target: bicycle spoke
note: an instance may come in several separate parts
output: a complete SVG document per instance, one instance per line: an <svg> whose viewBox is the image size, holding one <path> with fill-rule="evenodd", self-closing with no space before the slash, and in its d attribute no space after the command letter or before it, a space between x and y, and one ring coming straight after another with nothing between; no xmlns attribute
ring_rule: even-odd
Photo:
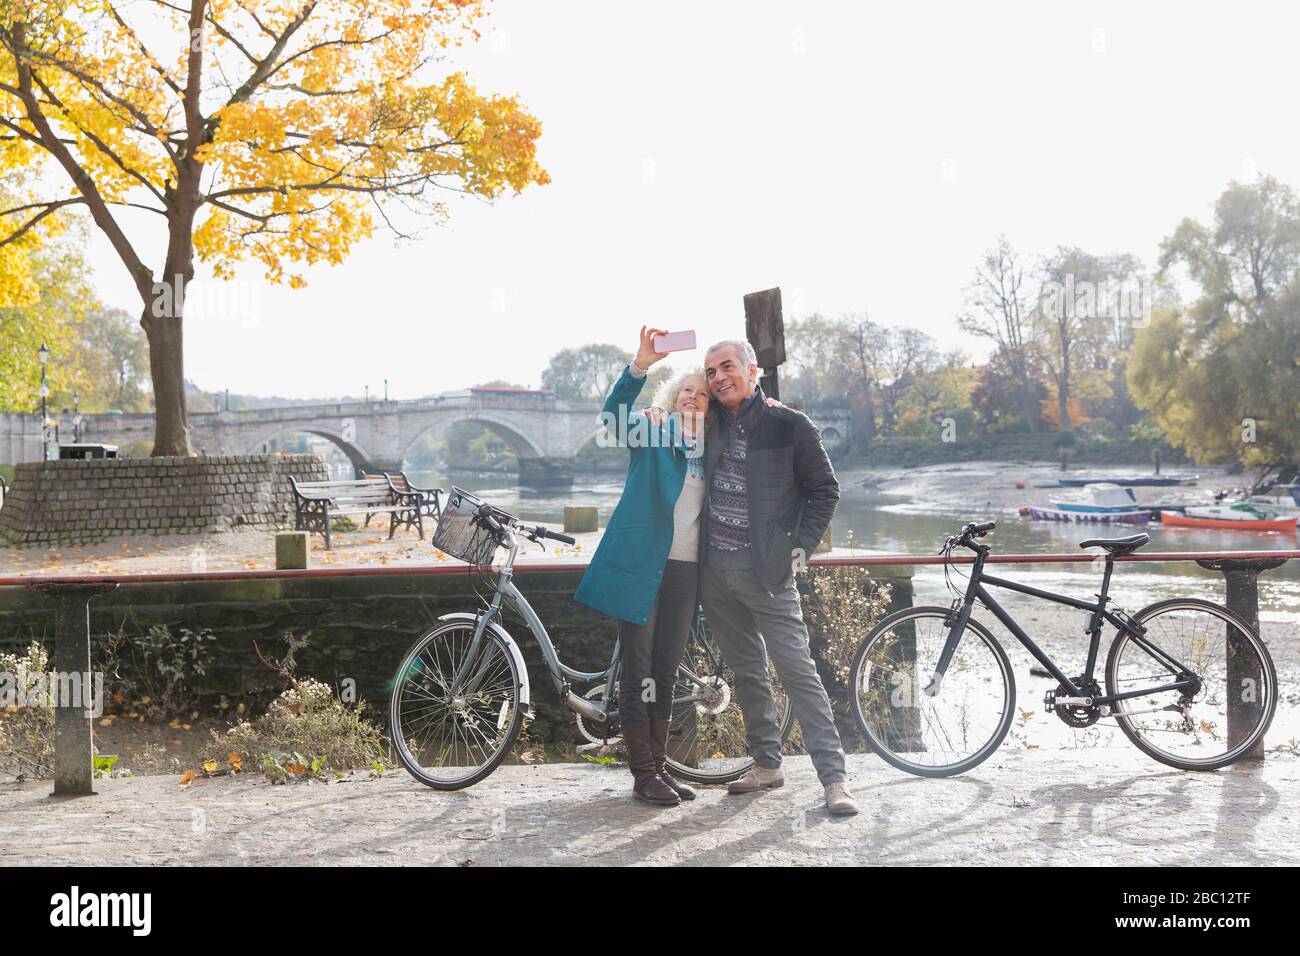
<svg viewBox="0 0 1300 956"><path fill-rule="evenodd" d="M942 679L933 693L927 693L948 636L947 612L922 610L872 633L851 678L856 712L862 728L878 751L887 754L901 767L920 773L946 773L983 758L1005 733L1014 702L1010 676L1003 659L973 626L964 632Z"/></svg>
<svg viewBox="0 0 1300 956"><path fill-rule="evenodd" d="M511 734L517 703L514 697L518 678L508 651L494 635L484 631L474 661L466 658L472 644L473 624L445 627L431 634L413 656L394 692L394 740L401 740L417 777L448 786L474 775L491 761L500 758ZM458 694L450 693L455 674L465 671Z"/></svg>
<svg viewBox="0 0 1300 956"><path fill-rule="evenodd" d="M1158 760L1192 769L1211 764L1218 766L1245 753L1245 745L1271 717L1276 691L1267 654L1255 636L1241 632L1227 612L1210 603L1190 600L1161 606L1140 621L1146 629L1146 640L1158 651L1185 663L1199 683L1193 689L1155 690L1117 702L1115 709L1121 726L1134 742ZM1116 692L1143 690L1152 680L1153 653L1126 636L1115 648L1107 665L1108 678ZM1154 675L1156 683L1169 682L1168 671Z"/></svg>

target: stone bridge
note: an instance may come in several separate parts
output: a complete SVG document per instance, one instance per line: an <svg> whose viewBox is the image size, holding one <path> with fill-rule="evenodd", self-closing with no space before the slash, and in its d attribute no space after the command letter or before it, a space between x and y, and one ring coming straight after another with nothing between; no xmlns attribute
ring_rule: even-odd
<svg viewBox="0 0 1300 956"><path fill-rule="evenodd" d="M596 405L558 400L545 393L481 394L470 391L416 400L299 405L275 408L188 414L193 449L211 455L260 453L265 443L284 434L306 433L329 439L360 470L400 470L411 446L428 433L437 440L448 427L459 422L477 422L507 443L520 459L520 482L527 485L564 484L572 479L572 458L602 431ZM80 441L121 445L154 438L153 414L83 414ZM38 415L0 414L0 465L41 458ZM809 412L822 429L826 445L832 449L848 438L849 414L847 409L814 409ZM71 423L61 424L63 442L70 441Z"/></svg>

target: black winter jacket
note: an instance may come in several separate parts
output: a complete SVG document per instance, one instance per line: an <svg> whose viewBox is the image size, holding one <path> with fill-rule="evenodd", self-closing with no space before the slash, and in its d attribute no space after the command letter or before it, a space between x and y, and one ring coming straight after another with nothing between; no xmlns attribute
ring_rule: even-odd
<svg viewBox="0 0 1300 956"><path fill-rule="evenodd" d="M761 389L756 386L757 399L740 413L739 421L747 436L746 476L752 563L760 583L770 591L783 586L792 572L792 552L798 547L810 559L830 523L840 497L838 483L816 427L804 413L786 407L768 407ZM720 408L711 415L705 443L706 496L710 491L714 472L726 442L730 416ZM700 551L701 570L707 561L709 521L707 504L701 516Z"/></svg>

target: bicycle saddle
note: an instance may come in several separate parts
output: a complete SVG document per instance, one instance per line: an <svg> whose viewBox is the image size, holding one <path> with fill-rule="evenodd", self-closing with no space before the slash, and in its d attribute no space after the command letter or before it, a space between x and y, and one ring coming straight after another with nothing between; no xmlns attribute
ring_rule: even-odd
<svg viewBox="0 0 1300 956"><path fill-rule="evenodd" d="M1090 539L1080 542L1080 548L1087 548L1097 546L1101 547L1113 554L1122 553L1131 553L1149 542L1149 535L1143 532L1124 537L1116 538L1098 538Z"/></svg>

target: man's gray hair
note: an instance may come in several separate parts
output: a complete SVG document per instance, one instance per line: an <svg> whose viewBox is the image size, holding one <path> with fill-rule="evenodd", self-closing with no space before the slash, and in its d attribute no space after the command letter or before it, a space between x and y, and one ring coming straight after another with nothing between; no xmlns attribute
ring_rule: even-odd
<svg viewBox="0 0 1300 956"><path fill-rule="evenodd" d="M757 365L757 357L752 345L746 340L723 340L709 347L705 355L706 363L709 356L715 352L724 348L732 348L737 356L743 360L746 366Z"/></svg>

